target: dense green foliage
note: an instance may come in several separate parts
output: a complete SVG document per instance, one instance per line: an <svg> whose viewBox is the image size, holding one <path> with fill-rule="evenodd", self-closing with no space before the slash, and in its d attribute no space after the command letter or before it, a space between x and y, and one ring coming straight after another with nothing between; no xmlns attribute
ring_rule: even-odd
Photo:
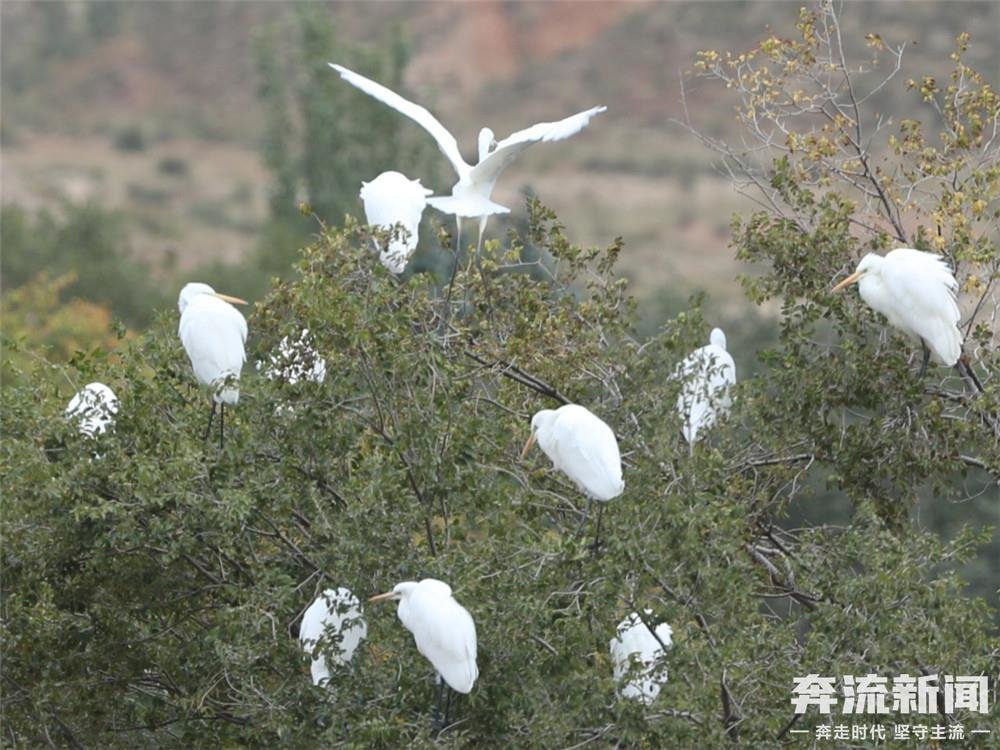
<svg viewBox="0 0 1000 750"><path fill-rule="evenodd" d="M448 744L565 746L599 733L604 743L718 746L730 732L751 747L766 746L789 720L792 677L809 673L917 672L923 666L955 674L992 672L984 603L966 600L949 565L972 554L981 534L967 531L945 544L901 520L915 483L941 484L964 468L947 449L925 456L927 445L954 440L951 421L926 408L919 418L931 441L882 416L878 432L845 411L871 402L872 382L880 383L880 415L906 410L917 396L904 357L884 352L877 358L855 333L840 355L817 354L809 344L815 319L832 314L848 332L873 325L824 292L829 266L847 254L851 242L837 211L825 211L811 243L831 259L803 270L815 317L789 309L769 376L740 383L735 415L690 457L674 409L678 385L666 376L705 333L696 310L679 317L641 347L629 336L633 308L611 268L620 248L589 252L568 244L552 217L536 207L533 238L557 259L551 282L469 266L453 295L464 302L449 316L424 275L401 284L382 269L355 228L327 232L305 252L296 280L278 286L251 316L251 362L272 351L280 338L308 326L329 366L324 384L289 384L248 376L223 450L201 440L207 402L192 380L169 315L128 347L114 373L99 358L76 361L78 382L106 378L123 401L117 429L95 443L81 438L58 415L63 403L28 388L4 389L6 496L3 569L7 737L31 745L45 731L103 747L268 745L313 746L323 742L389 746L430 741L431 671L389 609L369 611L370 638L350 667L336 672L330 692L313 688L295 638L297 620L318 590L334 583L368 595L404 579L434 576L450 582L478 622L481 683L459 706L462 722L438 741ZM584 500L541 459L517 460L530 414L563 398L586 404L616 428L626 461L626 492L605 513L607 546L595 558L577 529ZM673 625L677 642L666 662L672 678L650 710L615 702L607 646L622 615L644 606ZM787 503L810 503L805 478L820 476L857 500L855 517L843 527L778 528ZM739 706L721 722L720 689ZM807 463L785 457L805 450L813 455Z"/></svg>

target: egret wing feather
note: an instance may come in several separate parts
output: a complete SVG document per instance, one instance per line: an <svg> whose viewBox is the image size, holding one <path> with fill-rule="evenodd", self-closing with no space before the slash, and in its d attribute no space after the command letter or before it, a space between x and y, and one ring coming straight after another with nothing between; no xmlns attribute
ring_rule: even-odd
<svg viewBox="0 0 1000 750"><path fill-rule="evenodd" d="M492 185L503 170L522 152L533 143L557 141L570 137L586 127L592 117L606 110L603 105L576 114L559 121L540 123L516 132L497 143L495 149L491 152L472 169L469 177L472 182Z"/></svg>
<svg viewBox="0 0 1000 750"><path fill-rule="evenodd" d="M620 451L613 431L601 420L584 408L570 409L563 407L554 426L554 448L560 469L576 482L585 492L598 500L607 501L619 495L623 489Z"/></svg>
<svg viewBox="0 0 1000 750"><path fill-rule="evenodd" d="M211 295L201 295L188 305L181 316L179 328L179 336L188 355L197 378L203 385L212 386L230 376L239 377L246 358L244 346L247 335L247 324L242 315L228 303ZM238 390L235 395L226 396L226 402L233 403L238 399ZM221 396L215 393L215 397L218 402Z"/></svg>
<svg viewBox="0 0 1000 750"><path fill-rule="evenodd" d="M347 82L369 95L410 118L430 133L437 143L439 148L461 177L472 168L462 158L455 138L431 112L422 106L408 100L384 86L344 67L333 63L327 63Z"/></svg>
<svg viewBox="0 0 1000 750"><path fill-rule="evenodd" d="M726 415L731 404L728 389L736 381L735 364L730 353L718 346L710 344L695 350L678 366L674 376L684 381L677 403L677 408L684 420L683 431L686 440L692 444L697 440L698 433L711 427L719 414Z"/></svg>
<svg viewBox="0 0 1000 750"><path fill-rule="evenodd" d="M452 689L462 693L469 693L478 675L477 662L477 644L475 624L470 614L450 596L442 597L416 593L408 608L407 617L402 623L412 632L419 652L428 659Z"/></svg>
<svg viewBox="0 0 1000 750"><path fill-rule="evenodd" d="M891 310L879 309L897 327L924 340L937 360L952 366L961 354L961 335L957 327L961 315L956 300L957 282L943 258L933 254L902 247L886 255L886 266L880 277L892 302Z"/></svg>

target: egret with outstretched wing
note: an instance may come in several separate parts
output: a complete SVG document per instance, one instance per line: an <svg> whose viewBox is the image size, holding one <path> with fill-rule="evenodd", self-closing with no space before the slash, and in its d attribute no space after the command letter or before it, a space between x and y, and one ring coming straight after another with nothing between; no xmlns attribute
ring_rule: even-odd
<svg viewBox="0 0 1000 750"><path fill-rule="evenodd" d="M496 143L492 129L482 128L478 138L478 163L474 165L467 163L460 153L456 139L429 110L406 99L380 84L337 64L328 63L345 81L410 118L429 132L458 175L458 180L453 187L451 196L437 196L426 200L430 205L446 213L454 214L458 223L457 251L460 237L462 218L480 218L477 254L480 250L487 221L490 215L510 212L508 208L491 200L491 194L497 178L504 168L525 149L534 143L558 141L570 137L586 127L592 117L606 110L604 106L595 107L555 122L540 123L515 133Z"/></svg>

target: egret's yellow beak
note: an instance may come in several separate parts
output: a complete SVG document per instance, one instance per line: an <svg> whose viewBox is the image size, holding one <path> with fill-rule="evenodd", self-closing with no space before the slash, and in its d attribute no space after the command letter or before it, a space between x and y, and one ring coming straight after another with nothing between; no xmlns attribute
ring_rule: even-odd
<svg viewBox="0 0 1000 750"><path fill-rule="evenodd" d="M213 295L229 303L234 304L247 305L248 302L240 298L235 297L223 294L217 292Z"/></svg>
<svg viewBox="0 0 1000 750"><path fill-rule="evenodd" d="M531 448L536 441L536 433L532 432L524 446L522 451L520 455L521 461L525 458Z"/></svg>
<svg viewBox="0 0 1000 750"><path fill-rule="evenodd" d="M842 290L848 286L859 281L862 275L862 271L857 271L852 274L837 284L831 289L831 293L836 293Z"/></svg>
<svg viewBox="0 0 1000 750"><path fill-rule="evenodd" d="M369 603L381 601L385 601L393 599L397 595L392 591L380 594L370 597L368 600Z"/></svg>

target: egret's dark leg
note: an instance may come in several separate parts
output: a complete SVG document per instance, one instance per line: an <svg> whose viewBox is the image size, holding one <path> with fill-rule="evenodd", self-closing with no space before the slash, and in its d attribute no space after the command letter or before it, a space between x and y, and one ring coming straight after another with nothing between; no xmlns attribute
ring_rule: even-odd
<svg viewBox="0 0 1000 750"><path fill-rule="evenodd" d="M577 528L574 534L574 538L578 537L582 532L584 526L591 516L592 514L593 498L588 498L588 509L586 514L582 516Z"/></svg>
<svg viewBox="0 0 1000 750"><path fill-rule="evenodd" d="M439 731L443 728L441 713L441 705L443 696L444 684L444 680L439 674L437 678L438 684L437 696L432 719L432 729Z"/></svg>
<svg viewBox="0 0 1000 750"><path fill-rule="evenodd" d="M224 424L225 402L220 405L220 425L219 442L220 450L224 447Z"/></svg>
<svg viewBox="0 0 1000 750"><path fill-rule="evenodd" d="M479 228L479 232L477 244L476 254L477 268L481 270L481 252L485 230L489 216L480 217Z"/></svg>
<svg viewBox="0 0 1000 750"><path fill-rule="evenodd" d="M599 507L596 530L593 552L596 555L599 549L600 543L601 520L602 521L604 503L599 503Z"/></svg>
<svg viewBox="0 0 1000 750"><path fill-rule="evenodd" d="M454 258L445 303L445 315L447 316L450 309L450 302L452 294L453 285L457 274L457 270L461 249L461 217L456 216L456 223L457 225L455 247L453 248Z"/></svg>
<svg viewBox="0 0 1000 750"><path fill-rule="evenodd" d="M443 723L441 728L447 727L450 723L450 708L453 692L449 686L445 686L444 690L446 691L446 698Z"/></svg>
<svg viewBox="0 0 1000 750"><path fill-rule="evenodd" d="M918 375L918 379L922 379L926 372L928 365L931 352L922 339L921 342L923 353L922 365Z"/></svg>
<svg viewBox="0 0 1000 750"><path fill-rule="evenodd" d="M207 440L210 434L216 408L216 404L214 400L215 399L211 399L211 409L207 426L205 432L203 436L203 440Z"/></svg>

